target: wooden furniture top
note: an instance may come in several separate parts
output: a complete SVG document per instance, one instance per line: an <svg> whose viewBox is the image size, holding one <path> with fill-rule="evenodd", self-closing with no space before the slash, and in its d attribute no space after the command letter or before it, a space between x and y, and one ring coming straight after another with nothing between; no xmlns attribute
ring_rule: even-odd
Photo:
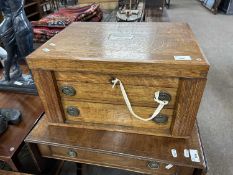
<svg viewBox="0 0 233 175"><path fill-rule="evenodd" d="M29 175L29 174L17 172L8 171L0 170L0 174L3 175Z"/></svg>
<svg viewBox="0 0 233 175"><path fill-rule="evenodd" d="M94 130L81 128L65 127L61 128L60 126L54 125L48 125L47 117L43 116L42 118L36 126L30 133L25 140L26 142L65 147L70 148L77 148L95 152L99 152L108 154L112 154L118 156L122 156L131 157L137 159L153 160L157 160L163 162L170 162L175 165L186 166L204 169L206 166L201 143L197 127L193 131L192 135L190 139L176 139L172 138L151 136L118 132L107 131L101 130ZM184 158L184 149L193 149L198 150L200 161L199 163L192 162L190 158ZM171 149L177 149L178 158L174 158L171 153Z"/></svg>
<svg viewBox="0 0 233 175"><path fill-rule="evenodd" d="M107 63L112 65L112 69L114 69L114 65L119 65L122 67L127 67L128 71L129 72L133 71L133 64L141 66L149 63L154 65L176 69L183 69L191 71L199 71L206 75L209 66L203 55L195 38L188 24L184 23L172 23L163 22L159 23L74 23L61 32L43 45L28 57L28 61L30 68L35 69L40 68L50 70L76 70L95 71L89 64L98 64ZM176 61L173 56L191 56L192 60L190 61ZM99 64L98 71L102 68ZM84 65L80 63L86 63Z"/></svg>
<svg viewBox="0 0 233 175"><path fill-rule="evenodd" d="M3 108L15 108L20 110L22 114L22 120L20 124L18 125L8 125L8 128L6 132L1 135L0 136L0 159L11 158L17 150L18 148L23 142L25 138L38 120L44 112L44 110L39 97L37 96L23 94L19 94L7 92L0 92L0 107Z"/></svg>

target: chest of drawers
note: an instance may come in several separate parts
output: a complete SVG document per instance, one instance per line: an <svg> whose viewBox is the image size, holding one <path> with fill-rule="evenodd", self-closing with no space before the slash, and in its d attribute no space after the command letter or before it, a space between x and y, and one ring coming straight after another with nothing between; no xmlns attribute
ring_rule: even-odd
<svg viewBox="0 0 233 175"><path fill-rule="evenodd" d="M28 57L28 63L33 73L34 79L40 96L44 105L48 120L51 125L58 125L64 127L86 128L152 135L175 137L189 137L193 128L206 81L207 74L209 66L202 53L188 25L181 23L74 23L50 40Z"/></svg>

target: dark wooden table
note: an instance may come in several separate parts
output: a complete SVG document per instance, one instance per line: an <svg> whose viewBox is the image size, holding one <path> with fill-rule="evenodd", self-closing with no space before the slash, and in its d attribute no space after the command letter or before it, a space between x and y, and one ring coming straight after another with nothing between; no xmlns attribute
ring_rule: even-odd
<svg viewBox="0 0 233 175"><path fill-rule="evenodd" d="M147 174L154 174L158 175L163 174L176 174L173 172L177 172L181 175L205 175L207 166L197 125L194 129L190 139L180 139L133 134L100 130L95 130L80 128L67 127L62 129L55 125L48 125L48 121L46 116L43 116L34 129L30 133L25 140L31 149L33 154L37 154L35 157L39 158L39 153L44 157L56 159L95 165L120 169ZM200 158L200 162L193 162L190 157L184 157L184 149L192 149L197 150ZM151 161L158 161L160 165L161 169L152 169L148 168L147 163ZM175 166L170 170L163 169L164 165L171 164ZM178 157L173 157L170 150L175 148L177 151ZM69 154L71 150L73 154ZM36 161L40 162L39 159Z"/></svg>
<svg viewBox="0 0 233 175"><path fill-rule="evenodd" d="M0 170L0 174L3 175L30 175L28 174L22 173L9 171Z"/></svg>
<svg viewBox="0 0 233 175"><path fill-rule="evenodd" d="M19 160L17 158L17 154L23 146L25 137L27 136L30 131L44 112L44 110L39 97L37 96L23 94L19 94L7 92L0 92L0 108L14 108L19 109L22 113L22 122L18 125L9 125L7 131L1 135L0 136L0 160L3 161L9 165L12 169L12 170L17 171L19 170L20 166Z"/></svg>

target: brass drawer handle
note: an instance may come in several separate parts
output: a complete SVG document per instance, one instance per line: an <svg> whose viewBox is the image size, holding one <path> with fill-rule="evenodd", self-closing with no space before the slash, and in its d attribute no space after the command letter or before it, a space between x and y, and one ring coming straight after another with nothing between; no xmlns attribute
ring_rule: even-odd
<svg viewBox="0 0 233 175"><path fill-rule="evenodd" d="M150 161L147 166L151 169L158 169L160 165L158 162L154 161Z"/></svg>
<svg viewBox="0 0 233 175"><path fill-rule="evenodd" d="M158 124L166 124L168 121L168 116L163 114L158 114L154 119L153 117L153 121Z"/></svg>
<svg viewBox="0 0 233 175"><path fill-rule="evenodd" d="M61 92L66 95L69 96L75 96L76 95L76 91L75 88L74 88L71 86L62 86L61 88Z"/></svg>
<svg viewBox="0 0 233 175"><path fill-rule="evenodd" d="M68 156L72 158L74 158L78 156L77 152L71 149L69 149L67 153Z"/></svg>
<svg viewBox="0 0 233 175"><path fill-rule="evenodd" d="M158 99L162 101L166 101L170 102L171 100L171 95L169 93L162 91L160 91Z"/></svg>
<svg viewBox="0 0 233 175"><path fill-rule="evenodd" d="M77 108L73 106L69 106L68 108L67 106L66 112L71 116L76 116L76 117L80 115L80 110Z"/></svg>

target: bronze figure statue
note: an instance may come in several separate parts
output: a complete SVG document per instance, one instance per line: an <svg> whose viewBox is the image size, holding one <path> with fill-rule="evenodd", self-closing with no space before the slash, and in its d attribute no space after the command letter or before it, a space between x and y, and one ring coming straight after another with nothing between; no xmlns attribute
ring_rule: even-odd
<svg viewBox="0 0 233 175"><path fill-rule="evenodd" d="M25 85L34 84L30 76L25 79L22 74L19 64L19 60L24 59L29 54L33 51L33 34L31 25L26 16L24 9L24 0L0 0L0 11L2 12L4 19L0 26L0 40L3 44L5 50L6 50L7 54L6 58L2 58L4 55L0 53L1 58L3 62L4 71L2 80L0 82L0 90L2 85L15 86L20 85L21 87ZM21 83L14 83L14 81L18 81Z"/></svg>

